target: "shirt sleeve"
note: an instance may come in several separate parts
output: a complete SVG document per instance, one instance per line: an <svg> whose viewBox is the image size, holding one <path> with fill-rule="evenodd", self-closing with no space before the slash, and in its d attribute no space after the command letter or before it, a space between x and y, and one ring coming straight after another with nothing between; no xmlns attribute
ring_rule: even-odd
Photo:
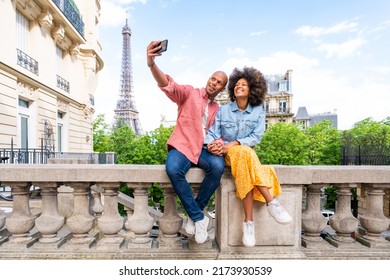
<svg viewBox="0 0 390 280"><path fill-rule="evenodd" d="M221 138L221 107L217 112L214 123L209 129L207 132L204 143L207 144L208 144L216 140Z"/></svg>
<svg viewBox="0 0 390 280"><path fill-rule="evenodd" d="M183 103L187 98L188 96L192 91L193 90L192 86L186 85L181 85L177 84L171 76L167 75L166 75L168 79L168 85L164 87L160 87L161 90L166 94L169 99L179 105Z"/></svg>
<svg viewBox="0 0 390 280"><path fill-rule="evenodd" d="M256 146L261 140L265 130L265 114L263 113L261 113L259 117L259 121L258 124L252 132L252 133L247 136L240 139L237 139L237 141L239 141L241 145L244 145L252 147Z"/></svg>

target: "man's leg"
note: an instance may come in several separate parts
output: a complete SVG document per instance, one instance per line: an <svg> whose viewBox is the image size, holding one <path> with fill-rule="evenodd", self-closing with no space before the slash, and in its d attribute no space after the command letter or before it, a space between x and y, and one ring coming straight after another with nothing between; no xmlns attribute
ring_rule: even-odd
<svg viewBox="0 0 390 280"><path fill-rule="evenodd" d="M220 156L216 156L210 153L205 149L203 149L198 163L198 167L205 170L206 174L204 179L201 184L199 192L197 196L196 201L202 211L206 207L209 200L220 184L220 181L225 168L224 157Z"/></svg>
<svg viewBox="0 0 390 280"><path fill-rule="evenodd" d="M167 174L170 180L175 191L182 203L184 208L191 219L195 222L203 219L204 215L202 211L199 207L195 200L190 186L188 182L185 177L186 174L193 164L182 153L175 149L169 151L166 162L166 168Z"/></svg>

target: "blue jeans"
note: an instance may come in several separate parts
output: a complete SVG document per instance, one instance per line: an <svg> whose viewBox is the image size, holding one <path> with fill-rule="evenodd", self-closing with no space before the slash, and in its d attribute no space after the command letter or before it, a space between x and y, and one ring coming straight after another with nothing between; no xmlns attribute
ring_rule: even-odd
<svg viewBox="0 0 390 280"><path fill-rule="evenodd" d="M195 222L202 220L204 216L203 210L206 206L212 195L218 187L225 167L224 161L224 157L213 155L203 148L197 166L188 160L187 157L177 150L173 149L169 151L166 162L166 170L169 178L175 191L182 203L184 208L191 219ZM201 184L199 192L196 198L194 198L191 188L185 176L189 169L195 166L200 168L206 171L205 177Z"/></svg>

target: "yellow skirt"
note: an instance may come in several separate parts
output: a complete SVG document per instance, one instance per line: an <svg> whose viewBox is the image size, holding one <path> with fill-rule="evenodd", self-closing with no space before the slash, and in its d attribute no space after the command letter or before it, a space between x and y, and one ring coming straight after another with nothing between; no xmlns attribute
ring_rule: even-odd
<svg viewBox="0 0 390 280"><path fill-rule="evenodd" d="M266 202L260 191L254 186L259 186L268 187L271 195L274 197L282 193L282 190L273 167L261 164L256 152L250 147L241 145L237 145L230 148L225 158L225 163L227 166L231 166L231 173L235 179L236 191L236 195L241 199L245 198L250 191L254 190L253 199L262 202Z"/></svg>

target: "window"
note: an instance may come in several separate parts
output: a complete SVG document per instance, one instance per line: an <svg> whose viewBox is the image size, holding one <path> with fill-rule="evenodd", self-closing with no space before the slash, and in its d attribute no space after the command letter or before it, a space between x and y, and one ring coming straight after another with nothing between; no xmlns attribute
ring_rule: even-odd
<svg viewBox="0 0 390 280"><path fill-rule="evenodd" d="M27 101L19 98L18 101L18 134L17 141L19 147L24 149L31 148L35 148L35 130L33 129L35 121L34 112L35 109L32 102Z"/></svg>
<svg viewBox="0 0 390 280"><path fill-rule="evenodd" d="M280 100L279 103L279 113L287 113L287 100Z"/></svg>
<svg viewBox="0 0 390 280"><path fill-rule="evenodd" d="M26 53L28 52L28 44L29 24L29 20L23 15L18 11L16 11L16 26L17 44L17 48Z"/></svg>
<svg viewBox="0 0 390 280"><path fill-rule="evenodd" d="M67 150L67 144L66 139L67 139L66 135L67 133L66 129L67 125L66 118L66 114L62 112L57 112L57 139L56 151L59 152L63 152Z"/></svg>
<svg viewBox="0 0 390 280"><path fill-rule="evenodd" d="M20 115L20 148L24 149L28 149L28 121L29 117L25 115Z"/></svg>
<svg viewBox="0 0 390 280"><path fill-rule="evenodd" d="M279 91L287 91L287 81L281 81L279 84Z"/></svg>

